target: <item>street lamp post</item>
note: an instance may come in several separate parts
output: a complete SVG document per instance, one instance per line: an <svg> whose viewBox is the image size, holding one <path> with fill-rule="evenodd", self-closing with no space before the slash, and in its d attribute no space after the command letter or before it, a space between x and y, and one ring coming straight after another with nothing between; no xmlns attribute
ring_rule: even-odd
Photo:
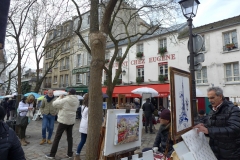
<svg viewBox="0 0 240 160"><path fill-rule="evenodd" d="M195 54L193 50L193 44L192 27L192 18L196 16L198 5L201 3L197 0L182 0L178 2L181 6L183 14L187 19L188 24L189 28L189 43L190 61L190 72L191 76L192 92L192 106L194 117L198 116L197 115L196 98L196 88L195 77L194 60L194 54Z"/></svg>

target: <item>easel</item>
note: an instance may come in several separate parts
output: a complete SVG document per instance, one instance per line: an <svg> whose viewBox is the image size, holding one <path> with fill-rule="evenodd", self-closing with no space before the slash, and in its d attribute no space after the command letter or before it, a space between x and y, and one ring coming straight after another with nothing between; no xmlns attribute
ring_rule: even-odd
<svg viewBox="0 0 240 160"><path fill-rule="evenodd" d="M119 160L121 158L127 157L131 157L134 153L135 150L139 149L139 147L136 147L129 149L114 153L107 156L104 156L104 151L103 153L104 147L105 138L106 132L106 118L108 117L105 117L100 133L100 136L98 150L98 160ZM126 112L124 113L130 113L130 107L129 109L126 105L126 99L125 95L118 94L118 109L126 109ZM139 109L138 110L137 108L136 113L139 113Z"/></svg>

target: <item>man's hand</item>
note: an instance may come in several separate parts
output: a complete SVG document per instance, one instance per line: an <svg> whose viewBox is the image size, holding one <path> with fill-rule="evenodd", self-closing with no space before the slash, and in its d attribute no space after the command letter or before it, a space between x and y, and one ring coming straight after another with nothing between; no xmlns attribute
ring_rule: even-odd
<svg viewBox="0 0 240 160"><path fill-rule="evenodd" d="M200 132L204 132L202 133L208 134L208 129L203 125L205 124L201 123L193 127L198 129L197 132L199 133Z"/></svg>

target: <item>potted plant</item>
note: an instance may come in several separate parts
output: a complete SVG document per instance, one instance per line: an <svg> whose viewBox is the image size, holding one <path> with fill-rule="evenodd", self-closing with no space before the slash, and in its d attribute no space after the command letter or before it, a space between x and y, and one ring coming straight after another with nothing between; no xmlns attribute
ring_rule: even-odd
<svg viewBox="0 0 240 160"><path fill-rule="evenodd" d="M141 58L144 56L143 53L144 52L138 52L136 55L136 57Z"/></svg>
<svg viewBox="0 0 240 160"><path fill-rule="evenodd" d="M109 59L105 59L105 63L109 63L110 60Z"/></svg>
<svg viewBox="0 0 240 160"><path fill-rule="evenodd" d="M141 77L137 77L136 80L137 83L139 84L143 82L143 78Z"/></svg>
<svg viewBox="0 0 240 160"><path fill-rule="evenodd" d="M167 51L167 48L165 47L161 48L159 48L159 54L163 56Z"/></svg>
<svg viewBox="0 0 240 160"><path fill-rule="evenodd" d="M117 80L116 84L119 85L122 83L122 79L117 79Z"/></svg>
<svg viewBox="0 0 240 160"><path fill-rule="evenodd" d="M105 81L104 79L104 85L106 86L108 84L106 79Z"/></svg>
<svg viewBox="0 0 240 160"><path fill-rule="evenodd" d="M120 62L118 61L120 61L122 57L121 56L117 56L116 59L116 61Z"/></svg>
<svg viewBox="0 0 240 160"><path fill-rule="evenodd" d="M229 50L233 49L235 47L234 43L228 43L230 44L226 44L226 48Z"/></svg>
<svg viewBox="0 0 240 160"><path fill-rule="evenodd" d="M160 83L163 83L168 80L168 77L165 75L159 75L158 79Z"/></svg>

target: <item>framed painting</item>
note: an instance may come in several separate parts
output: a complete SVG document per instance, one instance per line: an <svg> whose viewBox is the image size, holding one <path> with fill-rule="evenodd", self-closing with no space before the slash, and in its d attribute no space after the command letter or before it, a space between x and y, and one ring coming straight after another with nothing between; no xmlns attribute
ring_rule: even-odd
<svg viewBox="0 0 240 160"><path fill-rule="evenodd" d="M191 98L192 100L191 93L192 90L191 85L191 78L190 73L176 68L171 67L169 68L170 72L170 78L171 100L171 112L172 122L171 126L172 132L172 139L174 140L178 140L181 135L188 131L192 129L193 125L193 112Z"/></svg>

